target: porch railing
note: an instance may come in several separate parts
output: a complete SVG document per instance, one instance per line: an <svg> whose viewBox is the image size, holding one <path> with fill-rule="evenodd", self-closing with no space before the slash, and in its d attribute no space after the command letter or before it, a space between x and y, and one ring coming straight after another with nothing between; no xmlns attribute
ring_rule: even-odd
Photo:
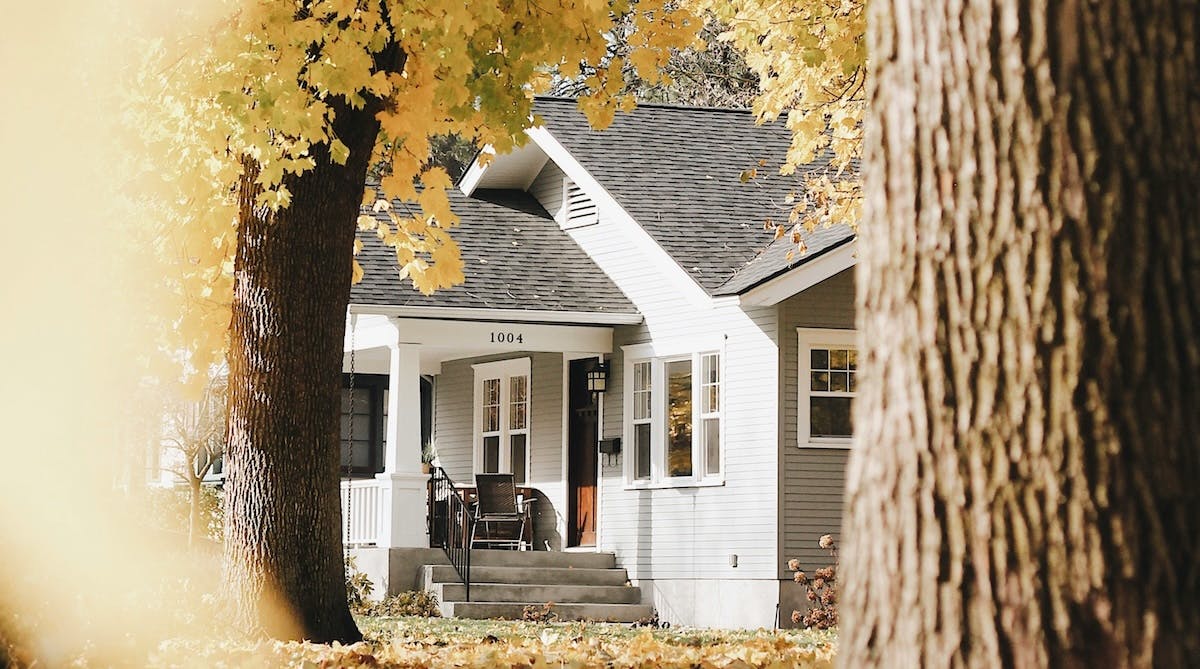
<svg viewBox="0 0 1200 669"><path fill-rule="evenodd" d="M465 586L466 601L470 601L470 573L471 553L469 539L470 514L466 499L462 492L456 488L452 480L441 467L434 467L429 486L428 513L429 531L431 546L441 546Z"/></svg>
<svg viewBox="0 0 1200 669"><path fill-rule="evenodd" d="M382 534L384 515L384 491L375 479L341 481L342 531L342 538L346 545L377 545Z"/></svg>

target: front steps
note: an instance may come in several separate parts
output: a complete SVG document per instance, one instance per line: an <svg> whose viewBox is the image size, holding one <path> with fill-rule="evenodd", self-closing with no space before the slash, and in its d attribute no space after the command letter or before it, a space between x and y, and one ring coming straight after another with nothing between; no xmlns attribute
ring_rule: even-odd
<svg viewBox="0 0 1200 669"><path fill-rule="evenodd" d="M425 565L422 570L422 586L438 596L443 615L448 617L521 619L525 607L534 606L540 610L548 602L553 603L552 612L560 620L584 620L618 622L631 622L650 617L652 606L641 604L640 588L627 585L625 569L616 568L614 554L537 551L474 550L472 554L470 601L466 601L466 589L451 565Z"/></svg>

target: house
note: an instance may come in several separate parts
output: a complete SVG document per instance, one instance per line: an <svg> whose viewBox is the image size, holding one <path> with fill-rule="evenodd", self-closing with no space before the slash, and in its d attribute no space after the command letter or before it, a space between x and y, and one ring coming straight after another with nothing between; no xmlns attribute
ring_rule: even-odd
<svg viewBox="0 0 1200 669"><path fill-rule="evenodd" d="M733 627L773 626L801 604L785 562L794 556L814 568L828 563L817 538L838 529L855 378L854 234L843 225L806 234L807 253L792 256L793 241L763 232L765 218L785 218L795 180L773 177L743 182L739 175L762 164L778 164L791 139L783 124L756 125L745 111L642 105L602 132L592 131L572 100L538 99L535 112L544 121L524 147L467 169L451 202L463 223L454 233L466 266L466 284L424 297L399 280L390 251L375 242L359 255L367 277L353 289L346 338L346 370L355 369L355 411L344 405L344 440L354 423L353 480L347 481L347 535L363 566L392 592L422 581L419 564L442 559L427 546L427 475L420 470L423 444L434 442L440 466L459 484L470 484L475 472L508 471L537 495L534 552L512 553L504 564L548 565L552 554L621 571L643 608L675 624ZM607 371L604 393L588 392L588 373Z"/></svg>

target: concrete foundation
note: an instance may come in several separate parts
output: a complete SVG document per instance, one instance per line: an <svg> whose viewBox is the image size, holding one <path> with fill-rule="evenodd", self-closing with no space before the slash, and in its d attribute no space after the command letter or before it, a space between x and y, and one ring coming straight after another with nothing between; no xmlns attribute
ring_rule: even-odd
<svg viewBox="0 0 1200 669"><path fill-rule="evenodd" d="M775 580L725 579L647 579L634 581L642 589L643 603L653 605L661 620L669 622L673 625L733 629L771 628L775 625L776 605L779 600L779 582Z"/></svg>
<svg viewBox="0 0 1200 669"><path fill-rule="evenodd" d="M357 569L369 577L374 587L371 598L381 599L385 596L421 588L421 569L423 565L450 565L442 548L385 548L367 547L350 549L350 554L355 558Z"/></svg>

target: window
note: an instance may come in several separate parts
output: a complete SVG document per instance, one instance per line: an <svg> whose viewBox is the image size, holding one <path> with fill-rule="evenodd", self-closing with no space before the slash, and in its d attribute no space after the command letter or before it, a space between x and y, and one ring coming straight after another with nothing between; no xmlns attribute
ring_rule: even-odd
<svg viewBox="0 0 1200 669"><path fill-rule="evenodd" d="M857 387L857 351L854 332L847 330L821 330L799 329L798 421L800 446L849 446L852 440L852 409Z"/></svg>
<svg viewBox="0 0 1200 669"><path fill-rule="evenodd" d="M529 473L530 366L528 358L516 359L475 365L475 471L482 473L513 473L516 484L521 485L527 482Z"/></svg>
<svg viewBox="0 0 1200 669"><path fill-rule="evenodd" d="M626 473L629 481L641 483L691 483L720 476L722 470L721 431L720 353L712 352L675 356L642 357L651 350L644 346L626 347L626 442L630 444Z"/></svg>
<svg viewBox="0 0 1200 669"><path fill-rule="evenodd" d="M353 395L349 387L349 375L343 375L343 387L341 393L341 413L340 430L341 452L341 476L368 477L383 471L384 415L385 397L387 386L387 376L356 374Z"/></svg>

